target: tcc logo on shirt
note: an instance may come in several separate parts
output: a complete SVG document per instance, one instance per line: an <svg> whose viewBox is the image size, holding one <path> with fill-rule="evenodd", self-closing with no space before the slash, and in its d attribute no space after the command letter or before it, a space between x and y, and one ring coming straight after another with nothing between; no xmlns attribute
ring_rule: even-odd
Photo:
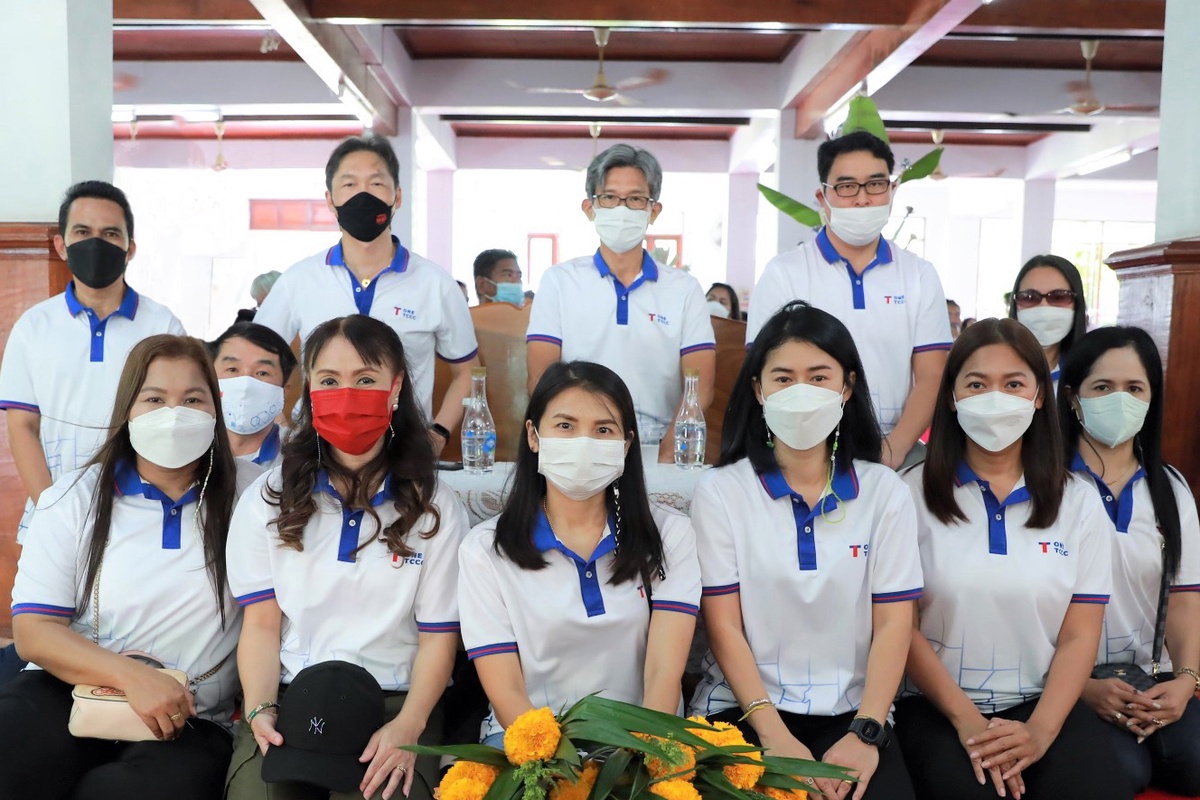
<svg viewBox="0 0 1200 800"><path fill-rule="evenodd" d="M862 544L857 544L849 545L853 558L859 558L861 552L861 557L865 558L868 556L869 544L866 543Z"/></svg>
<svg viewBox="0 0 1200 800"><path fill-rule="evenodd" d="M423 562L423 552L419 552L404 558L394 552L391 556L391 566L397 570L406 564L411 564L417 566L421 566Z"/></svg>
<svg viewBox="0 0 1200 800"><path fill-rule="evenodd" d="M884 295L885 304L892 305L905 305L905 295Z"/></svg>
<svg viewBox="0 0 1200 800"><path fill-rule="evenodd" d="M650 322L656 322L660 324L669 326L670 324L668 319L665 315L659 314L651 313L648 314Z"/></svg>
<svg viewBox="0 0 1200 800"><path fill-rule="evenodd" d="M1069 554L1065 546L1062 542L1054 542L1045 541L1036 543L1041 547L1041 553L1047 554L1053 551L1053 552L1062 556L1068 556Z"/></svg>
<svg viewBox="0 0 1200 800"><path fill-rule="evenodd" d="M417 318L416 311L413 309L398 307L394 307L394 314L397 316L401 316L405 319L415 321Z"/></svg>

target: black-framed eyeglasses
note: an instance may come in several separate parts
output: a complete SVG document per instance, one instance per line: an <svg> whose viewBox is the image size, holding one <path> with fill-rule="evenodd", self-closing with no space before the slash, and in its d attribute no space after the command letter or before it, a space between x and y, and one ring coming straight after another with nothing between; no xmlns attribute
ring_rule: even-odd
<svg viewBox="0 0 1200 800"><path fill-rule="evenodd" d="M611 209L623 204L628 208L632 210L645 210L654 202L653 198L639 195L633 195L623 198L613 194L604 193L592 196L593 202L601 208Z"/></svg>
<svg viewBox="0 0 1200 800"><path fill-rule="evenodd" d="M873 179L866 182L845 181L834 184L822 184L826 187L832 188L838 197L847 198L852 198L857 196L861 190L865 190L868 195L883 195L892 187L892 181L888 179Z"/></svg>
<svg viewBox="0 0 1200 800"><path fill-rule="evenodd" d="M1014 296L1015 305L1019 309L1027 309L1035 307L1041 304L1044 299L1049 306L1060 307L1073 307L1077 295L1074 291L1066 289L1058 289L1045 293L1031 289L1016 292Z"/></svg>

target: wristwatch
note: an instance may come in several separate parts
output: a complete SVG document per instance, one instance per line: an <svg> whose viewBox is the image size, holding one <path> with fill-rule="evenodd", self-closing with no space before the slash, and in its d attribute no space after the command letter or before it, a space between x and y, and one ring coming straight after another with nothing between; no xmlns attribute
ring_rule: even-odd
<svg viewBox="0 0 1200 800"><path fill-rule="evenodd" d="M875 747L881 750L886 747L890 739L885 726L873 718L866 716L856 716L849 725L849 732L853 733L864 743Z"/></svg>

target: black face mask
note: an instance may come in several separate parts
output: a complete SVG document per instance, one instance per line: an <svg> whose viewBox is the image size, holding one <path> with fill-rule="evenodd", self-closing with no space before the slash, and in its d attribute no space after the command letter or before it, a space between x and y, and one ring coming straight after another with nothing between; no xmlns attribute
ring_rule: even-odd
<svg viewBox="0 0 1200 800"><path fill-rule="evenodd" d="M69 245L66 249L68 267L76 279L91 289L102 289L112 284L125 272L127 251L114 244L99 237L93 237Z"/></svg>
<svg viewBox="0 0 1200 800"><path fill-rule="evenodd" d="M357 194L336 209L340 227L356 239L363 242L372 242L389 227L394 208L372 194L365 191Z"/></svg>

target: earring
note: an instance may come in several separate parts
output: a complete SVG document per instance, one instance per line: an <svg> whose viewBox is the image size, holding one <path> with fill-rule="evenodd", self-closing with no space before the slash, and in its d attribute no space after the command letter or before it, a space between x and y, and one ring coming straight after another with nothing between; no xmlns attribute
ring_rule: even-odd
<svg viewBox="0 0 1200 800"><path fill-rule="evenodd" d="M395 433L393 425L391 420L389 420L389 423L388 428L391 435L391 439L395 439Z"/></svg>
<svg viewBox="0 0 1200 800"><path fill-rule="evenodd" d="M774 449L775 445L772 437L772 433L766 420L765 411L763 413L764 426L766 430L766 446L770 449Z"/></svg>

